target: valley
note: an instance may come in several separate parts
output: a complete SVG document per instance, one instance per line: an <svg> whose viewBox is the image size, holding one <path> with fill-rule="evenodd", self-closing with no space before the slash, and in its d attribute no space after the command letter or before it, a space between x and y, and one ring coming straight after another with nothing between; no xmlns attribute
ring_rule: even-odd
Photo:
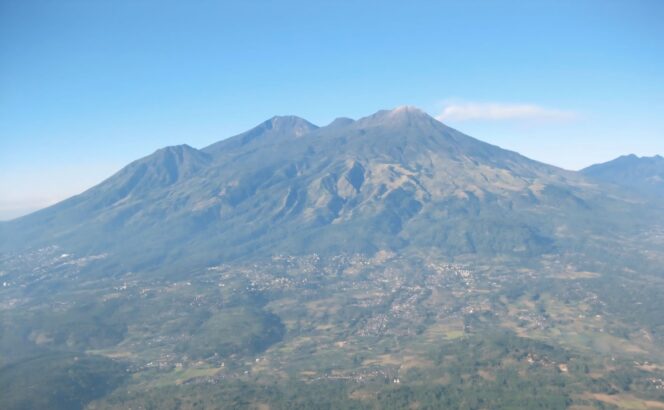
<svg viewBox="0 0 664 410"><path fill-rule="evenodd" d="M128 396L140 403L145 392L197 389L223 390L228 386L274 385L284 387L294 383L303 388L334 383L348 395L349 403L371 407L385 391L398 395L402 386L428 386L430 380L447 389L488 388L510 373L523 383L550 378L576 387L550 393L564 400L565 406L607 403L604 394L633 396L655 404L664 399L662 320L657 309L664 281L656 278L636 279L621 271L585 271L576 256L546 255L524 267L521 262L504 259L443 261L430 253L402 255L382 250L373 255L352 254L326 257L315 254L298 256L279 255L245 264L223 264L167 277L149 277L132 272L103 280L86 281L84 270L101 261L102 257L80 258L51 247L4 261L2 321L3 336L25 334L34 351L66 351L111 359L123 366L129 390L92 403L90 408L124 407ZM616 291L625 299L638 290L640 299L616 306ZM55 295L38 289L52 289L56 282L65 283ZM497 395L492 403L503 403L506 397ZM4 363L18 356L3 355Z"/></svg>

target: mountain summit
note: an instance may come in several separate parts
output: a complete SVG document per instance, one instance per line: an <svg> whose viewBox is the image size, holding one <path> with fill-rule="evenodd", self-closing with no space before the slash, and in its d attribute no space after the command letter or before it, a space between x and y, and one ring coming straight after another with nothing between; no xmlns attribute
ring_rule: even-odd
<svg viewBox="0 0 664 410"><path fill-rule="evenodd" d="M186 145L166 148L132 163L96 187L56 205L0 226L4 250L54 244L83 254L95 252L111 254L126 269L207 265L258 254L291 253L375 252L380 249L399 250L433 249L448 256L511 254L532 257L574 245L574 230L602 231L612 227L610 210L623 205L619 199L606 197L598 187L577 174L547 165L472 138L443 124L417 108L406 106L384 111L356 120L340 119L322 128L296 116L273 117L248 131L198 150Z"/></svg>
<svg viewBox="0 0 664 410"><path fill-rule="evenodd" d="M271 144L276 143L288 138L296 138L305 135L319 127L297 116L275 116L248 131L230 138L215 143L203 149L203 151L212 154L222 154L226 151L243 147L248 145L263 144Z"/></svg>

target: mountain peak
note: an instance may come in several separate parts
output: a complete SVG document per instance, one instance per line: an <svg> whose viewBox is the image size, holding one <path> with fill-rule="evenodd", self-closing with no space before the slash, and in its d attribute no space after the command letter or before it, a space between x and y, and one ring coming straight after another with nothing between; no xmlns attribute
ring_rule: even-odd
<svg viewBox="0 0 664 410"><path fill-rule="evenodd" d="M319 127L302 118L291 115L285 116L275 116L265 121L248 131L213 144L207 147L203 148L204 152L215 155L225 151L240 148L252 144L261 144L291 138L299 138L319 128Z"/></svg>
<svg viewBox="0 0 664 410"><path fill-rule="evenodd" d="M279 132L292 132L294 136L298 137L318 128L317 126L300 117L290 115L285 116L275 116L261 124L266 129L273 130Z"/></svg>
<svg viewBox="0 0 664 410"><path fill-rule="evenodd" d="M194 148L187 144L180 144L178 145L168 146L158 149L152 154L176 154L181 155L184 153L199 153L200 151Z"/></svg>
<svg viewBox="0 0 664 410"><path fill-rule="evenodd" d="M411 120L418 119L422 120L423 119L430 120L428 119L434 119L422 110L414 106L406 105L402 105L391 110L381 111L378 113L383 112L385 117L392 119L406 119Z"/></svg>
<svg viewBox="0 0 664 410"><path fill-rule="evenodd" d="M389 125L389 126L400 125L429 124L436 122L439 122L420 109L413 106L403 105L390 110L381 110L372 115L358 120L358 123L364 126Z"/></svg>
<svg viewBox="0 0 664 410"><path fill-rule="evenodd" d="M620 156L613 161L625 160L636 161L640 159L636 154L633 153L629 154Z"/></svg>
<svg viewBox="0 0 664 410"><path fill-rule="evenodd" d="M403 105L395 108L390 111L390 115L395 116L404 116L402 115L411 116L428 116L424 111L414 106L408 105Z"/></svg>
<svg viewBox="0 0 664 410"><path fill-rule="evenodd" d="M633 154L623 155L618 157L613 160L606 162L602 164L596 164L587 168L591 168L600 165L620 163L630 163L634 164L641 163L657 163L664 160L660 155L646 156L640 156Z"/></svg>
<svg viewBox="0 0 664 410"><path fill-rule="evenodd" d="M176 173L184 170L187 174L202 167L208 163L211 159L209 155L186 144L168 146L157 150L154 153L136 161L136 164L140 164L152 167L165 167L171 169L172 172Z"/></svg>
<svg viewBox="0 0 664 410"><path fill-rule="evenodd" d="M346 126L351 124L355 122L353 119L345 117L337 117L329 124L325 127L332 128Z"/></svg>

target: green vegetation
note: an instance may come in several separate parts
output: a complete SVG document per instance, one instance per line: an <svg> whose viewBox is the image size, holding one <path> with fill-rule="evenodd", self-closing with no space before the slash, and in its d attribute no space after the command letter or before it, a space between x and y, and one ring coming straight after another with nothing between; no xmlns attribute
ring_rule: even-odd
<svg viewBox="0 0 664 410"><path fill-rule="evenodd" d="M284 328L277 316L247 307L222 309L208 319L197 329L193 331L191 340L187 341L176 347L176 351L185 353L193 359L200 359L215 356L227 357L232 354L252 354L260 352L283 337Z"/></svg>
<svg viewBox="0 0 664 410"><path fill-rule="evenodd" d="M42 355L0 368L0 385L2 389L0 396L0 409L54 409L71 410L84 408L87 403L112 391L126 378L127 374L123 366L107 358L83 355L63 354L52 353Z"/></svg>
<svg viewBox="0 0 664 410"><path fill-rule="evenodd" d="M61 402L70 407L106 408L285 408L531 408L556 409L574 406L607 407L629 403L651 409L664 401L664 366L658 296L664 291L664 282L654 276L638 276L605 267L585 266L573 255L564 260L545 258L528 266L504 258L471 265L450 263L427 254L401 255L384 251L370 256L355 254L326 258L318 255L280 256L254 263L221 265L165 279L132 273L61 288L59 294L38 293L32 298L19 287L4 289L7 301L0 316L0 353L3 360L2 379L12 390L1 408L52 407ZM65 396L42 394L34 399L29 374L42 366L40 386L52 386ZM66 275L76 275L73 263Z"/></svg>

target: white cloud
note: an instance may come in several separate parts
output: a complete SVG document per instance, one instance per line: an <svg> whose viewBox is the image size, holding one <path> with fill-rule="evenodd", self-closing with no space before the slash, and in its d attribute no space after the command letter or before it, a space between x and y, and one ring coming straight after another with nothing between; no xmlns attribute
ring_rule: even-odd
<svg viewBox="0 0 664 410"><path fill-rule="evenodd" d="M492 120L534 120L557 121L564 121L571 120L577 117L574 112L548 108L533 104L524 104L487 102L455 102L451 103L445 103L441 112L436 118L442 121Z"/></svg>

